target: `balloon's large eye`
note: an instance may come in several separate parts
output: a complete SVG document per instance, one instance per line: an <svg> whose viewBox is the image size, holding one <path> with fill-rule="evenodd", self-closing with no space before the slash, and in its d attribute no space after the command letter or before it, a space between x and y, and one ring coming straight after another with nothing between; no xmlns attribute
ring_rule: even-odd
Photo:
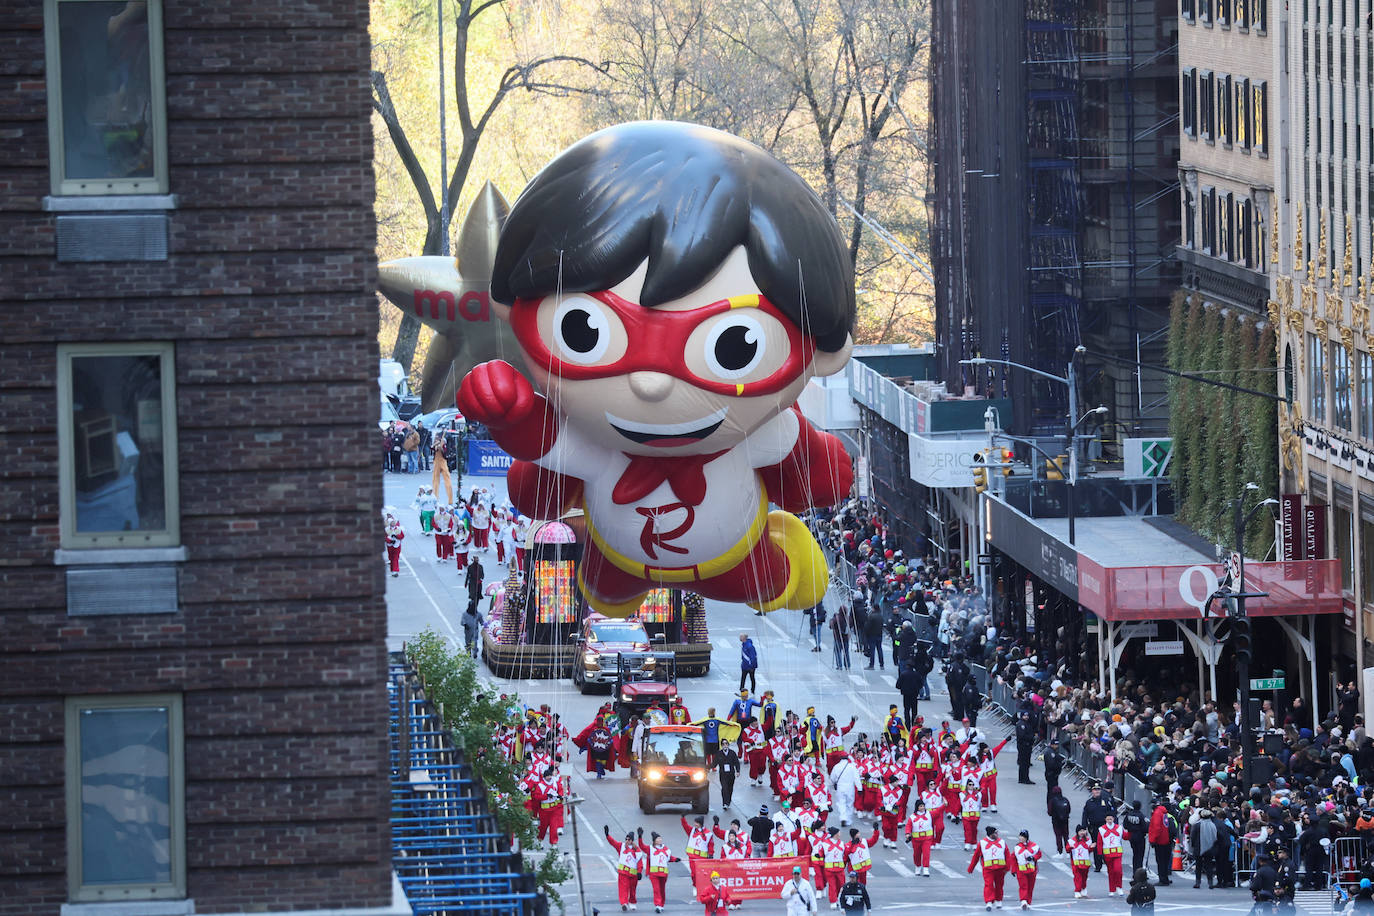
<svg viewBox="0 0 1374 916"><path fill-rule="evenodd" d="M732 380L745 377L756 368L763 359L767 348L767 336L760 322L751 315L737 312L714 324L705 341L705 362L712 373L723 379Z"/></svg>
<svg viewBox="0 0 1374 916"><path fill-rule="evenodd" d="M563 303L555 313L553 323L554 338L561 358L576 364L589 365L597 363L605 354L611 340L610 325L604 306L594 300L580 298Z"/></svg>

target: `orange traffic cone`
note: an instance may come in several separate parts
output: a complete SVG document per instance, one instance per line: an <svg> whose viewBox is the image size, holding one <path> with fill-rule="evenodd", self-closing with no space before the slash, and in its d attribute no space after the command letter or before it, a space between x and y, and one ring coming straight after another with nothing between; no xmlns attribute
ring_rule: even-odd
<svg viewBox="0 0 1374 916"><path fill-rule="evenodd" d="M1173 856L1171 866L1172 871L1180 872L1184 869L1183 856L1183 848L1181 840L1176 840L1173 851Z"/></svg>

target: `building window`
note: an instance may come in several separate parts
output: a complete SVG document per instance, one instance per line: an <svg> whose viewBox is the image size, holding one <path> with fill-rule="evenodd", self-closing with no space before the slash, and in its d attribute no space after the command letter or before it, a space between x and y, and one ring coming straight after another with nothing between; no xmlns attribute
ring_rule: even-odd
<svg viewBox="0 0 1374 916"><path fill-rule="evenodd" d="M1214 188L1204 188L1202 192L1201 209L1202 235L1202 250L1210 255L1216 250L1216 193Z"/></svg>
<svg viewBox="0 0 1374 916"><path fill-rule="evenodd" d="M44 12L51 188L54 195L166 193L168 188L165 101L162 40L161 0L131 3L124 0L44 0Z"/></svg>
<svg viewBox="0 0 1374 916"><path fill-rule="evenodd" d="M1181 89L1180 108L1183 132L1187 137L1195 137L1197 133L1197 68L1189 68L1182 71L1181 80Z"/></svg>
<svg viewBox="0 0 1374 916"><path fill-rule="evenodd" d="M1187 22L1192 23L1195 18L1195 0L1180 0L1180 10L1182 18Z"/></svg>
<svg viewBox="0 0 1374 916"><path fill-rule="evenodd" d="M1205 72L1201 75L1199 85L1200 125L1201 135L1204 140L1211 141L1215 135L1215 76L1209 72Z"/></svg>
<svg viewBox="0 0 1374 916"><path fill-rule="evenodd" d="M1247 29L1250 25L1250 0L1234 0L1234 20L1236 25L1242 29Z"/></svg>
<svg viewBox="0 0 1374 916"><path fill-rule="evenodd" d="M1218 202L1218 243L1216 247L1217 254L1227 260L1233 260L1232 203L1232 194L1219 195Z"/></svg>
<svg viewBox="0 0 1374 916"><path fill-rule="evenodd" d="M1338 341L1332 341L1330 345L1332 424L1346 430L1353 429L1351 418L1351 388L1349 351Z"/></svg>
<svg viewBox="0 0 1374 916"><path fill-rule="evenodd" d="M180 545L173 347L171 343L140 343L136 344L66 345L58 347L58 408L61 538L64 548L165 546Z"/></svg>
<svg viewBox="0 0 1374 916"><path fill-rule="evenodd" d="M1257 244L1253 202L1247 198L1243 202L1239 208L1240 220L1239 238L1240 242L1240 258L1247 267L1254 267L1256 260L1256 248Z"/></svg>
<svg viewBox="0 0 1374 916"><path fill-rule="evenodd" d="M1216 21L1220 24L1224 26L1228 25L1230 20L1230 11L1232 0L1216 0Z"/></svg>
<svg viewBox="0 0 1374 916"><path fill-rule="evenodd" d="M1231 75L1217 76L1216 84L1217 100L1218 134L1223 145L1230 146L1234 134L1234 107L1232 101L1232 79Z"/></svg>
<svg viewBox="0 0 1374 916"><path fill-rule="evenodd" d="M1205 24L1210 24L1212 20L1212 12L1214 0L1196 0L1198 18Z"/></svg>
<svg viewBox="0 0 1374 916"><path fill-rule="evenodd" d="M1250 87L1250 81L1238 78L1234 82L1234 98L1236 133L1236 142L1242 149L1249 149L1251 144Z"/></svg>
<svg viewBox="0 0 1374 916"><path fill-rule="evenodd" d="M1251 109L1251 114L1253 121L1251 133L1254 148L1261 152L1267 152L1267 83L1263 81L1257 81L1252 84L1253 99Z"/></svg>
<svg viewBox="0 0 1374 916"><path fill-rule="evenodd" d="M1357 404L1358 433L1363 439L1374 440L1374 361L1367 351L1356 351L1357 384L1358 400ZM1374 596L1374 579L1370 579L1371 595Z"/></svg>
<svg viewBox="0 0 1374 916"><path fill-rule="evenodd" d="M1308 342L1308 383L1309 415L1312 420L1324 423L1326 418L1325 357L1325 343L1313 333L1307 336Z"/></svg>
<svg viewBox="0 0 1374 916"><path fill-rule="evenodd" d="M185 898L185 848L182 702L179 695L147 695L70 697L65 703L65 764L69 895L72 902L90 902Z"/></svg>
<svg viewBox="0 0 1374 916"><path fill-rule="evenodd" d="M1268 0L1249 0L1250 6L1250 22L1253 27L1261 31L1267 30L1267 20Z"/></svg>
<svg viewBox="0 0 1374 916"><path fill-rule="evenodd" d="M1362 570L1362 580L1364 584L1364 595L1366 606L1374 600L1374 595L1371 595L1370 583L1374 583L1374 523L1363 516L1369 511L1362 498L1361 505L1360 532L1361 536L1360 549L1360 562Z"/></svg>

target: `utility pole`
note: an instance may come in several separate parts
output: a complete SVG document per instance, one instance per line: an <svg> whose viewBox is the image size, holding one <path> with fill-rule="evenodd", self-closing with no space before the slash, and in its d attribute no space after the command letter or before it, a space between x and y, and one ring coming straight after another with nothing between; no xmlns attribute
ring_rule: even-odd
<svg viewBox="0 0 1374 916"><path fill-rule="evenodd" d="M1076 430L1078 414L1077 410L1076 369L1077 349L1071 354L1067 368L1068 410L1066 425L1066 445L1069 457L1069 473L1066 485L1066 495L1068 526L1068 537L1070 546L1075 546L1075 491L1078 469L1078 454L1076 444Z"/></svg>
<svg viewBox="0 0 1374 916"><path fill-rule="evenodd" d="M440 177L440 255L446 256L450 254L450 246L448 228L449 217L448 178L446 151L446 117L443 40L443 0L436 0L438 31L439 106L440 146L441 160Z"/></svg>
<svg viewBox="0 0 1374 916"><path fill-rule="evenodd" d="M1244 491L1234 501L1234 549L1237 554L1235 613L1232 636L1237 638L1236 669L1239 684L1240 718L1242 749L1244 764L1242 770L1242 787L1248 790L1252 782L1252 762L1255 756L1255 746L1254 723L1250 721L1250 688L1249 679L1251 654L1249 642L1250 620L1246 617L1244 575L1244 530L1247 519L1243 514Z"/></svg>

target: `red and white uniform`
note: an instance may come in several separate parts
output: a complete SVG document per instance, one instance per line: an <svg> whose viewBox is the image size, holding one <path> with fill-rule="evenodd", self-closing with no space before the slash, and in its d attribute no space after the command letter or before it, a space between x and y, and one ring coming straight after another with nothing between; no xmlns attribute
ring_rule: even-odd
<svg viewBox="0 0 1374 916"><path fill-rule="evenodd" d="M921 794L921 799L925 804L934 822L935 831L934 836L937 845L942 842L945 821L944 817L945 811L945 796L941 785L937 782L932 782Z"/></svg>
<svg viewBox="0 0 1374 916"><path fill-rule="evenodd" d="M795 856L799 854L797 835L799 831L795 830L788 832L781 829L775 829L769 840L768 849L768 856L772 858Z"/></svg>
<svg viewBox="0 0 1374 916"><path fill-rule="evenodd" d="M646 848L642 847L646 857L648 868L648 875L651 885L655 907L666 906L666 881L669 863L680 861L677 857L673 856L669 847L660 840Z"/></svg>
<svg viewBox="0 0 1374 916"><path fill-rule="evenodd" d="M1085 893L1089 873L1092 868L1095 845L1090 839L1081 839L1075 836L1070 838L1067 846L1070 856L1070 862L1073 874L1075 895Z"/></svg>
<svg viewBox="0 0 1374 916"><path fill-rule="evenodd" d="M923 792L928 784L934 779L936 771L935 754L935 749L932 743L928 739L918 743L914 749L912 766L917 792Z"/></svg>
<svg viewBox="0 0 1374 916"><path fill-rule="evenodd" d="M451 532L454 518L446 507L440 506L436 511L432 520L436 557L440 561L453 557Z"/></svg>
<svg viewBox="0 0 1374 916"><path fill-rule="evenodd" d="M817 882L817 886L826 888L829 900L833 904L837 902L840 889L843 885L846 859L846 845L836 837L827 835L814 841L812 854L813 864L819 858L822 870L820 876L822 880Z"/></svg>
<svg viewBox="0 0 1374 916"><path fill-rule="evenodd" d="M730 860L748 859L751 848L748 839L741 835L732 835L726 834L719 849L719 858Z"/></svg>
<svg viewBox="0 0 1374 916"><path fill-rule="evenodd" d="M467 524L456 518L453 522L452 547L452 555L456 557L457 568L460 572L465 571L468 564L468 556L472 538L471 531Z"/></svg>
<svg viewBox="0 0 1374 916"><path fill-rule="evenodd" d="M741 734L741 744L744 758L748 765L748 778L756 781L762 778L765 772L768 750L762 729L759 725L755 724L744 728Z"/></svg>
<svg viewBox="0 0 1374 916"><path fill-rule="evenodd" d="M689 859L695 857L710 858L713 844L708 828L698 827L689 823L686 818L682 816L681 823L684 831L687 835L686 854Z"/></svg>
<svg viewBox="0 0 1374 916"><path fill-rule="evenodd" d="M829 812L833 806L833 800L831 792L823 776L819 779L808 779L805 790L807 799L817 810L823 813Z"/></svg>
<svg viewBox="0 0 1374 916"><path fill-rule="evenodd" d="M968 872L972 873L975 867L981 862L984 880L983 899L985 904L1000 903L1003 898L1003 887L1008 865L1008 847L1000 838L984 837L976 845L973 856L968 867Z"/></svg>
<svg viewBox="0 0 1374 916"><path fill-rule="evenodd" d="M978 768L983 805L995 809L997 804L997 776L996 757L1010 739L1009 737L990 749L988 756L981 759L978 763Z"/></svg>
<svg viewBox="0 0 1374 916"><path fill-rule="evenodd" d="M981 794L979 786L975 785L971 788L967 788L960 793L960 815L964 830L964 841L967 846L978 842L977 831L982 812L981 803Z"/></svg>
<svg viewBox="0 0 1374 916"><path fill-rule="evenodd" d="M943 790L945 798L945 807L948 813L957 818L960 812L960 795L963 787L964 777L964 769L961 761L957 758L945 760L941 767L941 775L944 783Z"/></svg>
<svg viewBox="0 0 1374 916"><path fill-rule="evenodd" d="M1122 827L1118 824L1106 824L1098 829L1098 849L1105 863L1110 895L1120 891L1122 882L1122 863L1124 837Z"/></svg>
<svg viewBox="0 0 1374 916"><path fill-rule="evenodd" d="M1013 859L1018 887L1019 900L1030 906L1033 902L1034 887L1038 871L1038 864L1043 855L1038 845L1032 841L1017 842L1013 852Z"/></svg>
<svg viewBox="0 0 1374 916"><path fill-rule="evenodd" d="M777 769L777 787L780 800L786 800L791 799L795 805L799 801L798 797L801 786L801 769L796 763L783 763Z"/></svg>
<svg viewBox="0 0 1374 916"><path fill-rule="evenodd" d="M856 808L861 811L872 812L877 810L879 803L879 793L881 781L881 770L883 765L879 759L872 755L866 755L856 762L859 766L861 781L861 789L856 798Z"/></svg>
<svg viewBox="0 0 1374 916"><path fill-rule="evenodd" d="M941 821L938 813L932 815L928 810L915 812L907 818L905 826L906 837L912 848L913 864L918 868L928 869L930 864L930 852L936 841L935 826Z"/></svg>
<svg viewBox="0 0 1374 916"><path fill-rule="evenodd" d="M890 783L881 787L879 812L882 837L889 842L896 842L900 823L905 811L905 788L895 783Z"/></svg>
<svg viewBox="0 0 1374 916"><path fill-rule="evenodd" d="M609 835L605 838L619 854L616 865L619 903L623 906L637 903L637 884L646 867L646 857L642 848L638 843L620 841Z"/></svg>
<svg viewBox="0 0 1374 916"><path fill-rule="evenodd" d="M394 574L398 574L401 551L401 543L406 535L399 523L393 520L385 527L385 543L390 571Z"/></svg>
<svg viewBox="0 0 1374 916"><path fill-rule="evenodd" d="M550 844L555 845L558 840L559 832L564 826L563 788L561 779L556 776L541 778L535 785L531 797L537 803L538 839L543 840L547 837Z"/></svg>
<svg viewBox="0 0 1374 916"><path fill-rule="evenodd" d="M848 868L855 872L856 880L861 884L866 884L867 875L872 866L870 844L877 842L879 835L879 829L875 828L874 832L867 840L861 836L846 844L845 851Z"/></svg>

